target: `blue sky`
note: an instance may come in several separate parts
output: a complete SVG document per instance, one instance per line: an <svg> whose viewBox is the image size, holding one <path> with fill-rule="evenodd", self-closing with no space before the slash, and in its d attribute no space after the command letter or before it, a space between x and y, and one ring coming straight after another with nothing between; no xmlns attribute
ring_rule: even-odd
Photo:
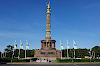
<svg viewBox="0 0 100 66"><path fill-rule="evenodd" d="M59 49L60 44L59 44L61 39L62 40L65 48L66 48L66 40L69 40L70 48L73 48L73 42L71 41L75 40L77 42L78 48L91 48L94 46L100 46L100 0L50 0L51 2L51 33L52 39L55 39L56 41L56 48ZM25 48L25 42L27 39L30 45L30 49L39 49L41 46L41 40L45 39L46 29L46 0L0 0L0 49L2 52L4 48L9 44L13 45L15 40L17 41L19 47L19 43L21 39L22 40Z"/></svg>

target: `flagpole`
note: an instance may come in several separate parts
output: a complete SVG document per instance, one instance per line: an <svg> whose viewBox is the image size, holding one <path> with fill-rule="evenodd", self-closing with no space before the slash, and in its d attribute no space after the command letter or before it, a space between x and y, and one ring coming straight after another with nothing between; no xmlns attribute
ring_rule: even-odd
<svg viewBox="0 0 100 66"><path fill-rule="evenodd" d="M62 49L61 51L61 60L62 58Z"/></svg>
<svg viewBox="0 0 100 66"><path fill-rule="evenodd" d="M75 60L75 51L76 47L75 44L76 44L74 40L73 40L74 52L74 57L73 57Z"/></svg>
<svg viewBox="0 0 100 66"><path fill-rule="evenodd" d="M60 52L61 58L62 60L62 54L61 43L61 39L60 41L60 48L61 54Z"/></svg>
<svg viewBox="0 0 100 66"><path fill-rule="evenodd" d="M74 50L74 60L75 58L75 48Z"/></svg>
<svg viewBox="0 0 100 66"><path fill-rule="evenodd" d="M62 58L62 49L64 49L63 46L63 44L61 40L60 39L60 43L61 55L61 60Z"/></svg>
<svg viewBox="0 0 100 66"><path fill-rule="evenodd" d="M67 50L67 58L69 58L68 49Z"/></svg>
<svg viewBox="0 0 100 66"><path fill-rule="evenodd" d="M67 42L67 58L69 58L68 47L68 39Z"/></svg>
<svg viewBox="0 0 100 66"><path fill-rule="evenodd" d="M26 58L26 50L27 46L25 49L25 60ZM27 45L27 39L26 41L26 47Z"/></svg>
<svg viewBox="0 0 100 66"><path fill-rule="evenodd" d="M14 57L14 49L13 49L12 60Z"/></svg>
<svg viewBox="0 0 100 66"><path fill-rule="evenodd" d="M92 53L92 59L94 55L93 54L93 50Z"/></svg>
<svg viewBox="0 0 100 66"><path fill-rule="evenodd" d="M15 51L17 47L17 43L15 39L14 45L13 54L14 55L15 55ZM15 57L16 56L14 56L14 57Z"/></svg>
<svg viewBox="0 0 100 66"><path fill-rule="evenodd" d="M20 47L19 49L18 60L20 57Z"/></svg>
<svg viewBox="0 0 100 66"><path fill-rule="evenodd" d="M18 60L20 57L20 46L19 49ZM20 39L20 43L21 45L21 41Z"/></svg>
<svg viewBox="0 0 100 66"><path fill-rule="evenodd" d="M76 48L77 50L77 45L75 41L73 40L74 52L74 59L76 58L75 55L76 57L75 53L76 55L75 50Z"/></svg>
<svg viewBox="0 0 100 66"><path fill-rule="evenodd" d="M91 54L91 48L90 51L90 63L91 61L91 57L92 59Z"/></svg>
<svg viewBox="0 0 100 66"><path fill-rule="evenodd" d="M16 41L15 39L13 50L12 58L13 60L14 54L15 47L16 45L15 46Z"/></svg>
<svg viewBox="0 0 100 66"><path fill-rule="evenodd" d="M95 51L94 53L94 59L95 57Z"/></svg>
<svg viewBox="0 0 100 66"><path fill-rule="evenodd" d="M25 50L25 60L26 58L26 48Z"/></svg>
<svg viewBox="0 0 100 66"><path fill-rule="evenodd" d="M26 44L25 55L25 60L27 57L27 50L29 49L29 45L27 40L26 39Z"/></svg>

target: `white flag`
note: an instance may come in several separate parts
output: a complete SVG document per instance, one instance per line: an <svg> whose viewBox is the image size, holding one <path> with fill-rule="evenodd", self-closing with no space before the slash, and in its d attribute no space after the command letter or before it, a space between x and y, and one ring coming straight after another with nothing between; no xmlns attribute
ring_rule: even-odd
<svg viewBox="0 0 100 66"><path fill-rule="evenodd" d="M67 49L69 49L69 43L67 39Z"/></svg>
<svg viewBox="0 0 100 66"><path fill-rule="evenodd" d="M29 45L27 39L26 41L26 49L28 50L29 49Z"/></svg>
<svg viewBox="0 0 100 66"><path fill-rule="evenodd" d="M21 40L20 41L20 49L23 49L23 44Z"/></svg>
<svg viewBox="0 0 100 66"><path fill-rule="evenodd" d="M73 39L73 45L74 49L77 49L77 45L75 41Z"/></svg>
<svg viewBox="0 0 100 66"><path fill-rule="evenodd" d="M17 43L15 39L14 45L14 49L18 48L17 47Z"/></svg>
<svg viewBox="0 0 100 66"><path fill-rule="evenodd" d="M64 49L62 41L60 39L60 49L63 50Z"/></svg>

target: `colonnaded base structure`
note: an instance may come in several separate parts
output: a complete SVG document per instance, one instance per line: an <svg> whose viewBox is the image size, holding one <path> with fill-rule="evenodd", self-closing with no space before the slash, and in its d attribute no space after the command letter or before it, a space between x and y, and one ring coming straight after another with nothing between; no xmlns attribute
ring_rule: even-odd
<svg viewBox="0 0 100 66"><path fill-rule="evenodd" d="M35 50L35 54L34 57L40 59L41 60L45 59L43 60L50 60L48 61L56 60L56 58L60 58L61 52L60 54L61 51L60 50L56 50L55 45L56 40L52 40L51 37L51 30L50 17L51 14L50 9L50 5L51 7L50 2L46 5L48 6L46 14L47 16L46 30L46 40L41 40L41 49L39 50Z"/></svg>

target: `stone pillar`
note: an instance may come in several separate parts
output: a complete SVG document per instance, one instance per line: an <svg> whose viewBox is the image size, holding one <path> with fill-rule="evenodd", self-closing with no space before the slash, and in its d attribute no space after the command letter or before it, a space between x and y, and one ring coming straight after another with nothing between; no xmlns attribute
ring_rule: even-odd
<svg viewBox="0 0 100 66"><path fill-rule="evenodd" d="M47 11L46 13L47 17L46 30L46 40L51 39L51 30L50 17L50 13L51 15L50 8L50 3L46 6L48 6Z"/></svg>
<svg viewBox="0 0 100 66"><path fill-rule="evenodd" d="M55 42L54 44L54 49L55 47Z"/></svg>
<svg viewBox="0 0 100 66"><path fill-rule="evenodd" d="M43 43L41 41L41 50L43 47Z"/></svg>
<svg viewBox="0 0 100 66"><path fill-rule="evenodd" d="M51 49L52 47L52 41L51 43Z"/></svg>

